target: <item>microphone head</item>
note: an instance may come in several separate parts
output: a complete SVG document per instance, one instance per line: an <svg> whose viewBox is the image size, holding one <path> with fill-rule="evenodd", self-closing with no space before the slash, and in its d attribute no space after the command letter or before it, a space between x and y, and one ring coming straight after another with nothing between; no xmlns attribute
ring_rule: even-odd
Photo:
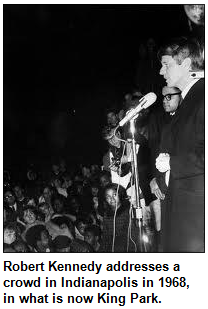
<svg viewBox="0 0 208 309"><path fill-rule="evenodd" d="M152 92L151 92L147 94L140 100L141 104L141 107L145 109L152 105L156 100L157 98L156 94Z"/></svg>

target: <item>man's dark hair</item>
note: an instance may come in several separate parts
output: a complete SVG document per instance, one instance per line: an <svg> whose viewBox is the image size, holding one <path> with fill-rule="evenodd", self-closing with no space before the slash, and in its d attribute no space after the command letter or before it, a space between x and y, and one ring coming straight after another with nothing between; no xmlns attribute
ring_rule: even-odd
<svg viewBox="0 0 208 309"><path fill-rule="evenodd" d="M199 70L203 70L204 68L203 48L197 40L192 38L193 39L188 39L184 37L180 37L182 38L177 38L172 40L171 42L167 43L159 49L158 53L158 57L161 61L162 56L167 55L171 56L176 59L177 63L180 64L184 61L183 60L189 57L191 60L191 66L192 70L198 71Z"/></svg>

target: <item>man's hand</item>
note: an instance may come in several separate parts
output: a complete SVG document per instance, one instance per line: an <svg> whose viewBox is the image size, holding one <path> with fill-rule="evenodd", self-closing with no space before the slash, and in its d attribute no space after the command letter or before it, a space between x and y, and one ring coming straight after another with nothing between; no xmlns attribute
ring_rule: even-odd
<svg viewBox="0 0 208 309"><path fill-rule="evenodd" d="M156 178L153 178L150 183L151 193L154 194L155 194L155 196L159 199L164 200L165 196L161 191L156 181Z"/></svg>
<svg viewBox="0 0 208 309"><path fill-rule="evenodd" d="M156 160L156 165L155 163L157 170L158 168L158 171L163 173L169 170L170 170L170 155L166 153L160 153Z"/></svg>
<svg viewBox="0 0 208 309"><path fill-rule="evenodd" d="M118 172L118 167L113 163L112 162L109 166L109 167L111 171Z"/></svg>

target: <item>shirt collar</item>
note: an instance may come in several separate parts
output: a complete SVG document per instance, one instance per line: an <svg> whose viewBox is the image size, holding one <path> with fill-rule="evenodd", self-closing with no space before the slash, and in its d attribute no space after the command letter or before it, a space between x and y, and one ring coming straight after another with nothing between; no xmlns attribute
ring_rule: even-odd
<svg viewBox="0 0 208 309"><path fill-rule="evenodd" d="M181 94L182 98L184 99L190 89L199 79L192 79L194 80L190 82L184 89Z"/></svg>
<svg viewBox="0 0 208 309"><path fill-rule="evenodd" d="M11 206L9 206L10 208L15 209L16 212L17 210L17 206L16 202L14 202L16 203Z"/></svg>

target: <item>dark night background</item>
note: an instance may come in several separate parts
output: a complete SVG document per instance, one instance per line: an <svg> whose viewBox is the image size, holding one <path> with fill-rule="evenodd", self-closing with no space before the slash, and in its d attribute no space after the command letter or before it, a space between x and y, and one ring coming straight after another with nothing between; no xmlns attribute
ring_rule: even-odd
<svg viewBox="0 0 208 309"><path fill-rule="evenodd" d="M3 5L3 84L4 116L4 167L25 164L33 160L37 160L48 163L54 155L60 155L75 162L101 163L103 152L103 143L100 134L104 121L104 111L106 107L115 104L119 106L125 93L135 82L138 60L138 48L141 42L145 43L149 37L154 38L158 47L167 38L189 34L188 19L184 11L183 5Z"/></svg>

